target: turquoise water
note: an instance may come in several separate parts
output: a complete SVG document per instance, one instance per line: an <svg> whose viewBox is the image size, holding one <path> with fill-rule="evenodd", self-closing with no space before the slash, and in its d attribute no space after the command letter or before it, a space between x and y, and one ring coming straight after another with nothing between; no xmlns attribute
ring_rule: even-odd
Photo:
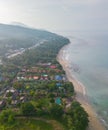
<svg viewBox="0 0 108 130"><path fill-rule="evenodd" d="M56 104L60 105L61 104L61 100L58 96L58 99L57 97L55 101L56 103Z"/></svg>
<svg viewBox="0 0 108 130"><path fill-rule="evenodd" d="M68 47L65 52L65 58L68 60L70 69L71 69L72 74L74 74L76 78L84 84L86 88L87 92L87 94L93 106L98 114L101 118L103 122L107 127L108 123L108 34L107 32L101 33L94 32L96 33L88 32L83 33L75 32L77 33L70 32L65 36L69 36L71 43ZM75 71L74 67L77 67L79 71Z"/></svg>

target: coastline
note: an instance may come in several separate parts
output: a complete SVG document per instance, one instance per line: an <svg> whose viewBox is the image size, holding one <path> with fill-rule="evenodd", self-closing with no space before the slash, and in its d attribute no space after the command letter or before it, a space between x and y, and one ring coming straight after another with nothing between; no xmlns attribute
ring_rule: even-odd
<svg viewBox="0 0 108 130"><path fill-rule="evenodd" d="M84 85L77 80L70 72L69 64L68 64L67 60L63 57L65 49L69 46L69 45L70 44L66 45L60 50L58 55L57 58L58 62L62 65L63 68L66 73L68 80L73 83L76 94L76 99L79 103L80 102L81 105L85 110L88 114L89 116L89 128L88 126L87 130L105 130L105 128L98 118L96 113L94 109L93 109L88 100L88 98L86 94L86 90Z"/></svg>

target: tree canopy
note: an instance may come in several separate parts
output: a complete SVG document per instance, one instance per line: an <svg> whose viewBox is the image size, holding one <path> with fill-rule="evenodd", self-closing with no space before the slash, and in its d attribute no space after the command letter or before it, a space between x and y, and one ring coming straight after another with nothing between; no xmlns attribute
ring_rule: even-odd
<svg viewBox="0 0 108 130"><path fill-rule="evenodd" d="M36 111L34 105L33 107L32 103L28 102L24 103L21 105L21 110L22 114L26 116L30 116L34 115Z"/></svg>

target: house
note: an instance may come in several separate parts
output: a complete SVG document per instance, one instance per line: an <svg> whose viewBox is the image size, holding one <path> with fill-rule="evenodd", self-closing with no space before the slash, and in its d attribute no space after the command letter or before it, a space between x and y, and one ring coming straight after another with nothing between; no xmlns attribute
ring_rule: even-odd
<svg viewBox="0 0 108 130"><path fill-rule="evenodd" d="M55 78L55 80L60 81L62 80L62 76L58 75L56 75Z"/></svg>
<svg viewBox="0 0 108 130"><path fill-rule="evenodd" d="M0 108L1 110L4 106L5 108L6 103L3 99L1 102L0 100Z"/></svg>
<svg viewBox="0 0 108 130"><path fill-rule="evenodd" d="M16 99L16 98L19 94L17 90L13 88L6 90L5 97L12 97L12 99Z"/></svg>
<svg viewBox="0 0 108 130"><path fill-rule="evenodd" d="M43 78L46 80L48 80L48 77Z"/></svg>
<svg viewBox="0 0 108 130"><path fill-rule="evenodd" d="M51 69L55 69L57 67L55 65L51 65L50 67Z"/></svg>
<svg viewBox="0 0 108 130"><path fill-rule="evenodd" d="M20 97L20 101L23 103L27 101L27 98L25 96L21 96L23 97Z"/></svg>
<svg viewBox="0 0 108 130"><path fill-rule="evenodd" d="M58 73L62 71L58 69L54 70Z"/></svg>
<svg viewBox="0 0 108 130"><path fill-rule="evenodd" d="M44 80L44 79L41 75L40 80Z"/></svg>
<svg viewBox="0 0 108 130"><path fill-rule="evenodd" d="M22 75L21 79L24 80L24 77Z"/></svg>
<svg viewBox="0 0 108 130"><path fill-rule="evenodd" d="M60 83L56 83L57 88L58 87L61 87L63 85Z"/></svg>
<svg viewBox="0 0 108 130"><path fill-rule="evenodd" d="M65 76L64 75L62 80L65 82L67 81L67 77Z"/></svg>
<svg viewBox="0 0 108 130"><path fill-rule="evenodd" d="M18 80L20 80L22 78L18 76L17 79Z"/></svg>
<svg viewBox="0 0 108 130"><path fill-rule="evenodd" d="M50 80L54 80L54 76L50 76Z"/></svg>
<svg viewBox="0 0 108 130"><path fill-rule="evenodd" d="M19 96L19 92L17 91L15 91L12 96L13 101L14 100Z"/></svg>
<svg viewBox="0 0 108 130"><path fill-rule="evenodd" d="M69 98L65 99L65 101L66 107L70 107L70 106L72 102L72 98Z"/></svg>
<svg viewBox="0 0 108 130"><path fill-rule="evenodd" d="M51 65L50 61L49 63L40 63L36 64L38 65L41 66L39 65L44 66L50 66Z"/></svg>
<svg viewBox="0 0 108 130"><path fill-rule="evenodd" d="M48 75L46 74L42 75L45 77L48 77Z"/></svg>
<svg viewBox="0 0 108 130"><path fill-rule="evenodd" d="M32 78L33 77L29 76L29 80L32 80Z"/></svg>
<svg viewBox="0 0 108 130"><path fill-rule="evenodd" d="M34 80L38 80L40 78L38 76L34 76L33 78Z"/></svg>
<svg viewBox="0 0 108 130"><path fill-rule="evenodd" d="M12 92L10 93L15 93L17 91L13 88L6 90L6 93Z"/></svg>
<svg viewBox="0 0 108 130"><path fill-rule="evenodd" d="M38 70L39 73L43 72L41 71L43 70Z"/></svg>
<svg viewBox="0 0 108 130"><path fill-rule="evenodd" d="M26 72L26 69L24 68L20 71L25 72Z"/></svg>
<svg viewBox="0 0 108 130"><path fill-rule="evenodd" d="M0 83L3 79L3 78L0 72Z"/></svg>

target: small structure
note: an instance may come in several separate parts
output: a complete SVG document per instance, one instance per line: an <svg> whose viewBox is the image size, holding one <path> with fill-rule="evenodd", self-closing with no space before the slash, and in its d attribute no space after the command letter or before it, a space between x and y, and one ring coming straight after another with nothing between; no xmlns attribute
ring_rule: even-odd
<svg viewBox="0 0 108 130"><path fill-rule="evenodd" d="M38 80L40 78L38 76L34 76L33 78L34 80Z"/></svg>
<svg viewBox="0 0 108 130"><path fill-rule="evenodd" d="M55 80L60 81L62 80L62 76L58 75L56 75L55 78Z"/></svg>
<svg viewBox="0 0 108 130"><path fill-rule="evenodd" d="M21 80L21 77L17 76L17 80Z"/></svg>
<svg viewBox="0 0 108 130"><path fill-rule="evenodd" d="M46 74L44 74L43 77L45 80L48 80L48 75Z"/></svg>
<svg viewBox="0 0 108 130"><path fill-rule="evenodd" d="M4 77L0 76L0 82L4 79L2 78Z"/></svg>
<svg viewBox="0 0 108 130"><path fill-rule="evenodd" d="M14 107L20 102L17 100L12 100L11 103Z"/></svg>
<svg viewBox="0 0 108 130"><path fill-rule="evenodd" d="M39 63L36 65L45 66L50 66L51 65L50 61L49 63Z"/></svg>
<svg viewBox="0 0 108 130"><path fill-rule="evenodd" d="M54 75L50 76L50 80L54 80L54 76L52 76Z"/></svg>
<svg viewBox="0 0 108 130"><path fill-rule="evenodd" d="M50 67L51 69L55 69L57 67L55 65L51 65Z"/></svg>
<svg viewBox="0 0 108 130"><path fill-rule="evenodd" d="M25 96L21 96L23 97L20 97L20 101L23 103L27 101L27 98Z"/></svg>
<svg viewBox="0 0 108 130"><path fill-rule="evenodd" d="M4 106L5 108L6 103L3 99L1 102L0 100L0 108L1 110Z"/></svg>
<svg viewBox="0 0 108 130"><path fill-rule="evenodd" d="M6 90L6 93L12 92L10 93L15 93L17 91L13 88Z"/></svg>
<svg viewBox="0 0 108 130"><path fill-rule="evenodd" d="M61 104L61 100L60 97L58 97L55 99L55 103L59 105Z"/></svg>
<svg viewBox="0 0 108 130"><path fill-rule="evenodd" d="M33 77L29 76L29 80L32 80L32 78Z"/></svg>
<svg viewBox="0 0 108 130"><path fill-rule="evenodd" d="M62 80L65 82L67 81L67 77L65 76L64 75Z"/></svg>

